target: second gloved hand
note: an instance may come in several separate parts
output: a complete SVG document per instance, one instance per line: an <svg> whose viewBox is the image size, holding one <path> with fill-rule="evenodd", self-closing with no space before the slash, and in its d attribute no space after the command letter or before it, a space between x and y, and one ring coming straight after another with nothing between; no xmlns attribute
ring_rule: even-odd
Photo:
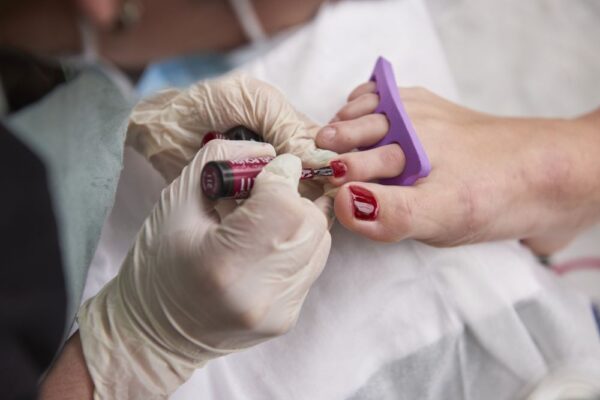
<svg viewBox="0 0 600 400"><path fill-rule="evenodd" d="M189 163L199 149L202 141L203 134L212 131L223 132L237 125L243 125L263 136L264 140L274 146L277 154L290 153L298 156L305 167L321 167L336 154L330 151L317 149L314 142L319 126L304 115L295 110L280 91L268 84L243 74L235 74L219 79L199 82L185 90L167 90L139 103L131 113L127 142L142 153L169 182L179 175L183 167Z"/></svg>
<svg viewBox="0 0 600 400"><path fill-rule="evenodd" d="M215 211L215 203L203 197L200 187L200 172L207 162L215 160L275 156L274 148L268 144L214 140L202 149L176 180L162 192L161 199L144 224L117 277L107 284L101 292L83 305L78 317L83 350L96 390L95 398L163 399L186 380L194 370L213 358L243 349L286 332L294 325L309 289L324 267L331 245L326 216L330 214L331 200L324 197L313 202L299 196L297 189L301 169L300 160L293 155L282 155L270 163L257 178L251 197L221 221Z"/></svg>

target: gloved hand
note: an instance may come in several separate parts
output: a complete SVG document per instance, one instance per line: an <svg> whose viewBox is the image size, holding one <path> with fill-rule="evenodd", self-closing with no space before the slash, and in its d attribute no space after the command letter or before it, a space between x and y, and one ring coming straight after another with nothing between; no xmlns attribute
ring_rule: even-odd
<svg viewBox="0 0 600 400"><path fill-rule="evenodd" d="M213 160L274 156L276 152L270 144L214 140L204 147L176 180L162 192L160 200L142 227L117 277L107 284L97 296L84 303L78 315L83 350L95 387L95 399L143 399L164 398L186 380L194 370L213 358L240 350L286 332L294 325L310 286L322 271L330 249L331 240L325 215L331 215L331 199L323 197L314 203L298 195L297 188L301 169L300 160L292 155L282 155L273 160L257 177L251 197L220 222L214 209L215 203L202 196L199 179L202 166Z"/></svg>
<svg viewBox="0 0 600 400"><path fill-rule="evenodd" d="M203 135L210 131L224 131L237 125L243 125L263 136L264 140L274 146L277 154L290 153L298 156L305 167L321 167L337 154L330 151L317 149L313 142L320 127L304 115L296 111L287 101L281 92L266 83L242 74L235 74L219 79L200 82L183 91L173 89L160 92L155 96L139 103L132 112L126 141L144 155L169 182L179 175L180 171L194 156L200 147Z"/></svg>

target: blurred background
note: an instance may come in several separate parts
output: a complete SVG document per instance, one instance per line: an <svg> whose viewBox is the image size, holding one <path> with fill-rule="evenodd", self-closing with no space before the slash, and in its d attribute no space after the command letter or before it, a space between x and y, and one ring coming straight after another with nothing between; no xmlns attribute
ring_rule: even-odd
<svg viewBox="0 0 600 400"><path fill-rule="evenodd" d="M511 115L569 116L600 105L600 2L595 0L425 0L439 33L464 103L469 106L493 113Z"/></svg>

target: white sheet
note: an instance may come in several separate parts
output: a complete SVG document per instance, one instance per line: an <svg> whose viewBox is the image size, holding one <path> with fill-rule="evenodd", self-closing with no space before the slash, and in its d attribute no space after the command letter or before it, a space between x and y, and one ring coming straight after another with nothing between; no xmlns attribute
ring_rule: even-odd
<svg viewBox="0 0 600 400"><path fill-rule="evenodd" d="M296 328L287 335L244 352L213 361L199 371L171 398L176 399L317 399L374 398L476 398L491 381L502 386L485 398L508 398L547 373L548 364L598 352L598 342L585 310L586 304L575 297L563 302L552 282L539 269L532 257L514 241L440 250L410 241L394 244L379 244L355 235L336 225L333 229L333 247L326 269L310 292ZM400 85L422 85L454 100L457 95L429 17L419 0L345 1L326 6L314 22L299 31L244 70L279 87L299 109L320 122L328 121L353 87L367 79L378 54L391 59ZM115 273L141 223L165 182L137 155L128 150L114 210L108 220L88 280L85 297L92 295ZM545 347L540 345L534 333L547 325L558 326ZM534 319L556 306L557 314L573 321L560 326L551 319ZM570 338L575 334L580 339L574 344Z"/></svg>

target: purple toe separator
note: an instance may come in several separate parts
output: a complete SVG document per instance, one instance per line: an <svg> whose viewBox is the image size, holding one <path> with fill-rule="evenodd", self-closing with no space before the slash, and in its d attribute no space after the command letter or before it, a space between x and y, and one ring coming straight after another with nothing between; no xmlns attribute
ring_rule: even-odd
<svg viewBox="0 0 600 400"><path fill-rule="evenodd" d="M400 98L391 63L383 57L379 57L370 80L376 83L377 92L380 98L380 103L374 112L383 114L388 118L390 127L388 133L378 143L360 150L364 150L379 147L393 143L397 143L401 148L405 156L406 161L404 170L400 175L393 178L381 179L379 183L387 185L397 185L408 186L414 184L418 179L428 176L432 167L412 124L405 110Z"/></svg>

